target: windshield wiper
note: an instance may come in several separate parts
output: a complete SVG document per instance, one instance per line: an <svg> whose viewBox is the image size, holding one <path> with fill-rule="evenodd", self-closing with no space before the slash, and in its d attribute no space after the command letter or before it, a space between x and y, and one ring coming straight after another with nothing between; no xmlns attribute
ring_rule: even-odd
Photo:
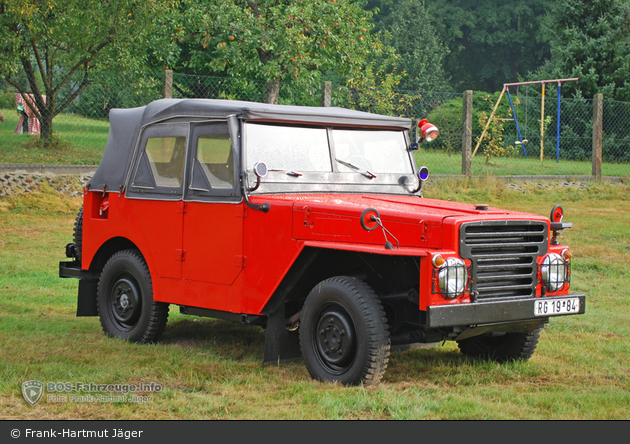
<svg viewBox="0 0 630 444"><path fill-rule="evenodd" d="M339 163L352 169L369 178L370 179L376 178L376 175L369 171L345 161L335 158L335 160Z"/></svg>
<svg viewBox="0 0 630 444"><path fill-rule="evenodd" d="M268 171L275 172L285 172L287 175L295 177L299 177L303 175L302 173L295 171L291 170L279 169L271 169Z"/></svg>

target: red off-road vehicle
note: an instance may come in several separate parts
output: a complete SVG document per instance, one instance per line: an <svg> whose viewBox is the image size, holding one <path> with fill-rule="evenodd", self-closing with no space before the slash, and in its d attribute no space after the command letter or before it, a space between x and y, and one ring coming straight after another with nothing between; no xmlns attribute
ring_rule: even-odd
<svg viewBox="0 0 630 444"><path fill-rule="evenodd" d="M455 340L465 355L500 360L528 359L536 348L540 330L550 317L584 313L585 294L569 294L570 252L556 241L559 233L572 225L561 221L562 209L555 206L551 219L535 215L423 198L420 189L429 172L416 168L413 152L418 146L409 139L410 120L336 108L293 107L233 101L163 99L140 108L111 110L109 139L99 169L85 188L84 204L76 222L74 242L65 249L70 261L60 262L60 276L79 278L77 316L99 316L106 335L140 343L155 342L165 329L170 304L179 305L181 313L258 324L266 328L264 364L303 357L310 374L316 379L351 384L376 384L383 376L392 346ZM435 137L435 128L423 121L422 133Z"/></svg>

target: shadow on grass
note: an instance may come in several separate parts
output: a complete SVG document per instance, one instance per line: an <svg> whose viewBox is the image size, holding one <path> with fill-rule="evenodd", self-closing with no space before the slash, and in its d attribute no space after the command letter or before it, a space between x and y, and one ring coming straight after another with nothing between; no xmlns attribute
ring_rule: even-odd
<svg viewBox="0 0 630 444"><path fill-rule="evenodd" d="M471 360L460 353L457 347L436 345L429 348L420 348L404 351L395 351L391 353L387 371L387 379L391 382L400 382L406 380L424 379L428 377L455 373L460 372L462 367L471 362Z"/></svg>
<svg viewBox="0 0 630 444"><path fill-rule="evenodd" d="M427 349L418 349L402 352L395 352L391 354L385 380L391 383L414 383L418 381L439 386L473 386L487 384L498 384L519 382L527 378L539 379L541 375L541 366L534 362L520 360L502 363L482 358L466 356L460 352L456 344L448 341L444 347L440 345Z"/></svg>
<svg viewBox="0 0 630 444"><path fill-rule="evenodd" d="M417 384L420 380L424 384L439 386L448 385L459 385L464 386L501 381L514 381L523 376L536 376L538 367L525 362L501 363L468 357L462 354L455 343L449 341L444 345L436 345L431 347L391 352L387 369L383 381L388 383ZM241 324L237 322L200 318L178 319L168 324L163 337L160 343L166 347L189 348L212 359L261 365L264 352L265 330L258 326ZM284 368L287 363L279 365Z"/></svg>
<svg viewBox="0 0 630 444"><path fill-rule="evenodd" d="M230 321L199 318L178 320L168 323L160 343L167 346L192 347L214 354L223 359L246 360L253 360L262 361L265 338L265 331L259 326L242 324Z"/></svg>

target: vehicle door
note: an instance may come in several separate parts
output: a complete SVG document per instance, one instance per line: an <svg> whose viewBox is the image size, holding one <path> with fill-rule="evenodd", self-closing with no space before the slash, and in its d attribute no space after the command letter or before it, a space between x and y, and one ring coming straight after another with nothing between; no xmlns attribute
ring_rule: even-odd
<svg viewBox="0 0 630 444"><path fill-rule="evenodd" d="M160 277L181 278L182 251L184 171L188 133L188 123L169 123L148 126L142 132L136 152L126 195L130 200L123 214L128 220L128 225L136 231L134 235L142 235L152 260L152 273Z"/></svg>
<svg viewBox="0 0 630 444"><path fill-rule="evenodd" d="M185 192L186 213L184 219L183 242L184 256L182 277L187 280L227 285L231 285L243 269L243 206L241 201L238 176L239 162L236 150L235 136L231 137L226 120L191 124L189 145L188 180Z"/></svg>

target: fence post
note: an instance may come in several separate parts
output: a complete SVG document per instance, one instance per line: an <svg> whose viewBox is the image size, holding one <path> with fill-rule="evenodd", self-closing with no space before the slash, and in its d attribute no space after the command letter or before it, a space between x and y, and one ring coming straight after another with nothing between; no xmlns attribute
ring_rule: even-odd
<svg viewBox="0 0 630 444"><path fill-rule="evenodd" d="M462 174L468 177L472 176L471 175L472 140L472 100L473 90L466 90L463 95L463 124L462 147Z"/></svg>
<svg viewBox="0 0 630 444"><path fill-rule="evenodd" d="M331 105L332 85L330 81L326 81L323 83L321 101L321 106L326 107L330 107Z"/></svg>
<svg viewBox="0 0 630 444"><path fill-rule="evenodd" d="M603 120L603 94L595 94L593 102L593 131L592 154L592 175L596 177L596 179L601 179L602 157L602 142Z"/></svg>
<svg viewBox="0 0 630 444"><path fill-rule="evenodd" d="M173 71L168 69L164 71L164 84L163 97L166 98L172 98L173 92Z"/></svg>

